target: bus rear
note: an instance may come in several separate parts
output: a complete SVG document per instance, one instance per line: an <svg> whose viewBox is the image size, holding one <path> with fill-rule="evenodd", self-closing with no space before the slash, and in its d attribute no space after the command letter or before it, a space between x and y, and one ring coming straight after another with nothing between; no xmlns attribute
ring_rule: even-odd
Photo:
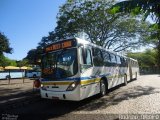
<svg viewBox="0 0 160 120"><path fill-rule="evenodd" d="M77 47L77 43L76 39L69 39L71 40L60 41L52 44L45 48L44 54L42 56L42 69L41 88L40 87L41 96L42 98L53 99L68 100L72 100L76 101L80 100L80 87L79 82L80 84L78 65Z"/></svg>

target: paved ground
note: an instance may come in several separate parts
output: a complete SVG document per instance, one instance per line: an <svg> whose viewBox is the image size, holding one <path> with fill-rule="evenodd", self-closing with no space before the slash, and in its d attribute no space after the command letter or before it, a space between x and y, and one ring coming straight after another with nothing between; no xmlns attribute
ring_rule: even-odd
<svg viewBox="0 0 160 120"><path fill-rule="evenodd" d="M8 80L0 80L0 97L5 96L16 94L23 92L25 92L29 90L33 89L33 81L35 80L31 80L26 78L25 77L24 82L23 84L23 79L12 79L10 80L10 84L7 83L9 83Z"/></svg>
<svg viewBox="0 0 160 120"><path fill-rule="evenodd" d="M144 117L152 117L150 116L136 116L138 113L139 115L146 114L154 114L151 119L160 119L160 116L156 115L160 113L160 75L143 75L138 78L138 80L130 82L127 86L120 86L114 89L110 90L109 94L101 98L99 96L95 96L80 102L59 101L55 101L43 99L38 98L40 99L37 102L9 110L6 111L2 113L1 117L12 116L16 118L16 117L20 119L46 119L67 120L72 119L77 120L90 119L95 120L100 119L98 120L105 119L113 119L117 120L121 118L121 119L125 117L129 114L133 120L133 116L138 118L136 119L148 119Z"/></svg>
<svg viewBox="0 0 160 120"><path fill-rule="evenodd" d="M33 81L35 80L26 79L25 78L23 82L23 79L11 79L10 84L8 84L8 80L0 80L0 113L6 109L10 109L17 106L18 104L18 106L30 101L35 101L39 97L39 93L37 89L33 88ZM32 99L33 97L34 99L34 100Z"/></svg>

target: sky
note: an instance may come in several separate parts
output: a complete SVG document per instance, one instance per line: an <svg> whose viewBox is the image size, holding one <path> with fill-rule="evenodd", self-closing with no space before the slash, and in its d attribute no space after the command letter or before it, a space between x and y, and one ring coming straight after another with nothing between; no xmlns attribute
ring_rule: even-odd
<svg viewBox="0 0 160 120"><path fill-rule="evenodd" d="M37 47L38 43L40 42L42 37L47 36L48 36L48 32L53 31L56 26L56 21L57 21L56 17L59 10L59 7L64 4L66 0L0 0L0 32L7 36L8 40L9 38L10 45L13 49L13 53L11 54L5 54L5 56L11 59L18 60L20 60L27 56L28 51Z"/></svg>

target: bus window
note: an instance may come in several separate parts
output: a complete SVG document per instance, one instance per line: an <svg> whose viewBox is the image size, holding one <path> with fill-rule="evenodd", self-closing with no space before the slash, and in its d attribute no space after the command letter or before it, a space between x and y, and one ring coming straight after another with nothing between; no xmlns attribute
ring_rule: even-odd
<svg viewBox="0 0 160 120"><path fill-rule="evenodd" d="M121 66L124 67L125 67L125 63L126 65L125 60L122 56L121 59Z"/></svg>
<svg viewBox="0 0 160 120"><path fill-rule="evenodd" d="M80 56L81 72L85 72L83 71L90 67L92 66L91 52L91 50L86 48L81 47L79 50Z"/></svg>
<svg viewBox="0 0 160 120"><path fill-rule="evenodd" d="M88 49L86 49L85 53L86 51L85 56L86 54L85 59L87 60L85 60L87 65L91 65L92 64L91 59L91 51Z"/></svg>
<svg viewBox="0 0 160 120"><path fill-rule="evenodd" d="M114 54L110 54L111 59L111 63L114 65L116 65L117 61L116 60L116 56Z"/></svg>
<svg viewBox="0 0 160 120"><path fill-rule="evenodd" d="M103 56L104 60L104 65L106 66L110 66L110 61L111 63L110 58L110 54L108 52L104 51L102 51Z"/></svg>
<svg viewBox="0 0 160 120"><path fill-rule="evenodd" d="M121 61L120 56L116 56L118 66L119 65L121 65Z"/></svg>
<svg viewBox="0 0 160 120"><path fill-rule="evenodd" d="M103 66L103 59L101 50L97 48L93 48L93 62L95 66Z"/></svg>

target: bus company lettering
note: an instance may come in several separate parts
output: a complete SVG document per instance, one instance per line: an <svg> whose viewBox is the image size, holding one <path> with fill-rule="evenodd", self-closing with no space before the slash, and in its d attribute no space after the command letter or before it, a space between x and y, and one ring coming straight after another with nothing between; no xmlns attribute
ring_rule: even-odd
<svg viewBox="0 0 160 120"><path fill-rule="evenodd" d="M72 42L70 41L65 41L65 42L54 44L50 46L45 49L46 52L53 51L65 48L71 47L72 46Z"/></svg>

